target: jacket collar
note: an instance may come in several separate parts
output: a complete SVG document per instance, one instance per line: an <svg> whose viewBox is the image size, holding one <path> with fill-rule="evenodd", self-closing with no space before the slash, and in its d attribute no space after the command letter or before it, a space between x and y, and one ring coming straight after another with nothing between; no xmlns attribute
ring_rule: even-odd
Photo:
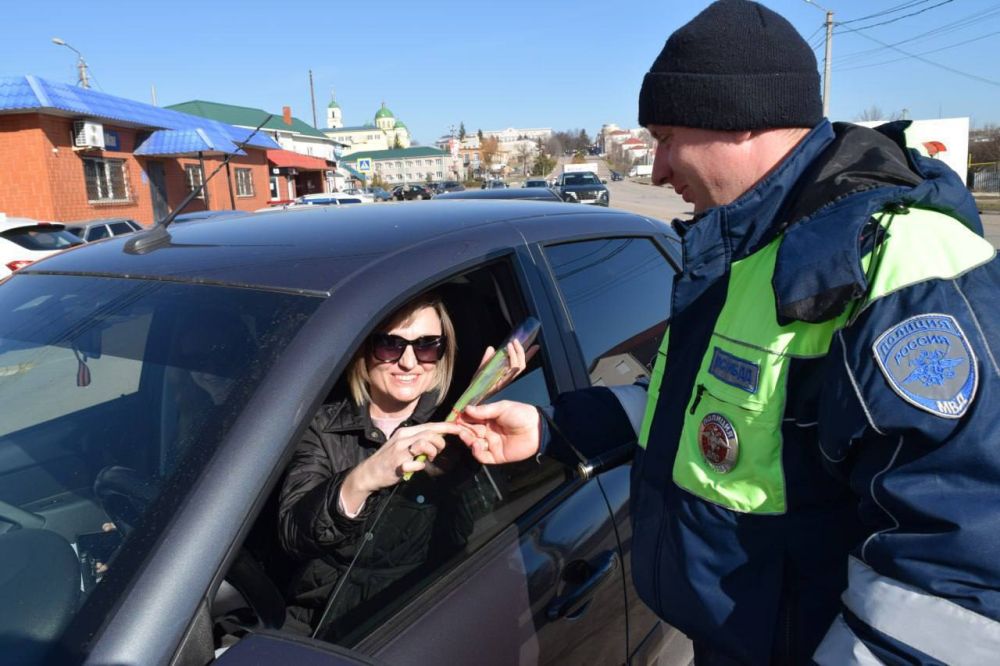
<svg viewBox="0 0 1000 666"><path fill-rule="evenodd" d="M330 410L327 422L323 425L322 430L329 433L362 431L367 434L377 430L371 419L367 403L360 406L349 398L345 398L335 405L334 409ZM437 392L431 392L421 395L413 414L403 422L424 423L428 421L436 409Z"/></svg>
<svg viewBox="0 0 1000 666"><path fill-rule="evenodd" d="M874 217L878 212L895 213L914 207L935 210L956 218L981 235L982 226L970 194L958 176L939 161L924 157L905 146L903 127L890 124L873 130L848 124L839 124L835 127L836 139L804 176L794 203L784 217L790 222L780 246L772 282L775 294L778 321L783 325L796 320L815 323L829 320L843 313L852 301L863 296L869 288L869 277L862 268L862 257L884 238Z"/></svg>

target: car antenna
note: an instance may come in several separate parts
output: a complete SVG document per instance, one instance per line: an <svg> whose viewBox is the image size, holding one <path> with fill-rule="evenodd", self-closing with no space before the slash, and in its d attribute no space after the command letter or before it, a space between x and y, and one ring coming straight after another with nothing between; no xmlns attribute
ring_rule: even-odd
<svg viewBox="0 0 1000 666"><path fill-rule="evenodd" d="M268 114L266 118L262 121L244 141L236 144L237 150L229 154L225 158L207 178L188 194L184 200L165 218L155 224L152 228L131 234L124 246L124 251L129 254L141 255L161 248L170 246L171 238L166 228L186 207L193 199L201 193L209 181L224 167L228 164L238 151L242 150L267 122L273 118L273 114Z"/></svg>
<svg viewBox="0 0 1000 666"><path fill-rule="evenodd" d="M198 187L194 188L178 206L165 218L154 226L161 228L165 228L173 222L177 215L181 213L192 200L201 194L209 181L223 168L228 165L232 158L240 151L247 146L252 139L262 128L267 123L275 116L269 113L265 118L253 131L245 140L237 144L237 150L227 155L224 159L207 178L204 178Z"/></svg>

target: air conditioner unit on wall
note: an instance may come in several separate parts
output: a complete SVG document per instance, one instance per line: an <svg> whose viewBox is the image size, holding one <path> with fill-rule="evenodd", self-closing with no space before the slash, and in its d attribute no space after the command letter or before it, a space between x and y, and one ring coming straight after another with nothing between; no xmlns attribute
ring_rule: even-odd
<svg viewBox="0 0 1000 666"><path fill-rule="evenodd" d="M98 148L103 149L105 146L103 125L97 122L82 120L78 120L73 122L73 145L77 148Z"/></svg>

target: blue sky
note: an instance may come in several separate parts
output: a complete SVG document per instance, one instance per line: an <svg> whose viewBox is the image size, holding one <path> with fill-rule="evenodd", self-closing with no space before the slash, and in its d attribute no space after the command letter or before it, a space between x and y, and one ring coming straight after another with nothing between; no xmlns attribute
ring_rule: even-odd
<svg viewBox="0 0 1000 666"><path fill-rule="evenodd" d="M592 134L606 121L632 127L636 122L636 98L642 78L669 34L708 4L700 1L513 0L486 3L443 0L360 2L235 2L178 0L165 3L49 0L5 5L0 54L0 75L33 74L58 81L76 81L75 54L49 41L58 35L84 53L98 90L147 102L154 83L160 105L198 99L258 107L277 112L287 104L300 119L312 122L307 70L313 69L320 125L333 87L348 125L371 121L382 100L424 145L463 121L469 131L519 127L584 128ZM817 0L844 24L835 31L830 116L851 121L872 105L890 114L906 109L912 118L970 116L974 127L1000 123L1000 72L995 65L1000 45L1000 3L983 0ZM821 68L824 12L802 0L773 0L763 3L786 16L813 45ZM897 47L936 63L932 65L883 47L873 39L888 44L912 39ZM901 10L865 21L858 19L902 6ZM895 22L862 30L871 24L898 18Z"/></svg>

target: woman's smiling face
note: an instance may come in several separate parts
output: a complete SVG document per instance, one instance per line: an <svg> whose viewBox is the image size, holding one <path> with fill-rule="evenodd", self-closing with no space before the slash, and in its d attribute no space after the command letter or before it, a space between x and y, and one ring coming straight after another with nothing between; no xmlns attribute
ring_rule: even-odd
<svg viewBox="0 0 1000 666"><path fill-rule="evenodd" d="M416 358L413 347L408 345L399 359L394 362L384 362L374 358L370 352L366 356L367 371L370 379L369 390L373 405L382 411L388 413L398 412L416 403L422 395L433 387L437 378L437 362L422 363ZM442 336L442 323L434 307L423 307L413 313L410 318L391 329L383 332L410 340L426 336Z"/></svg>

